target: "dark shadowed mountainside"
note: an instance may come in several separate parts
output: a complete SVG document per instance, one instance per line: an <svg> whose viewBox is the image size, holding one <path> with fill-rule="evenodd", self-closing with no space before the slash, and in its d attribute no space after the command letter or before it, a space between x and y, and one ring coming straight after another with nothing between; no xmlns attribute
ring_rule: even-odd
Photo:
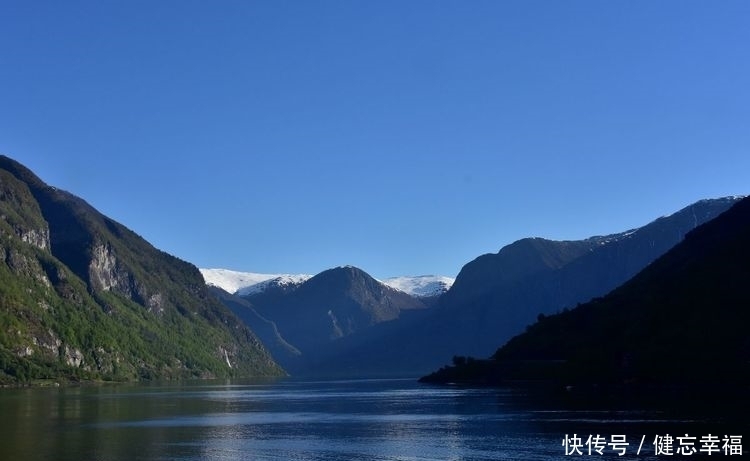
<svg viewBox="0 0 750 461"><path fill-rule="evenodd" d="M746 390L750 382L750 337L747 333L750 308L750 199L744 199L720 216L690 232L684 240L625 284L607 295L566 312L541 318L524 333L512 338L488 360L473 360L457 357L452 367L447 367L423 379L434 382L464 382L476 384L494 384L522 380L538 380L593 389L597 386L624 386L628 388L711 389L720 393L729 390Z"/></svg>
<svg viewBox="0 0 750 461"><path fill-rule="evenodd" d="M534 321L539 314L550 314L603 295L622 284L682 240L689 231L719 215L738 201L737 197L699 201L671 215L660 218L640 228L613 235L594 237L581 241L561 242L538 239L524 239L510 245L494 255L486 255L466 265L459 274L453 287L444 297L441 304L449 318L455 313L470 313L477 320L464 334L464 339L472 339L470 347L464 351L466 355L488 356L495 347ZM488 278L487 273L496 275Z"/></svg>

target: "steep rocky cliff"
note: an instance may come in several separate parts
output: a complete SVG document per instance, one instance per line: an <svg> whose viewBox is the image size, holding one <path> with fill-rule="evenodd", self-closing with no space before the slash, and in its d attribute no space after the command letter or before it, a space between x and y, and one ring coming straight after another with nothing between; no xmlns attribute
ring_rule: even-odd
<svg viewBox="0 0 750 461"><path fill-rule="evenodd" d="M47 185L21 164L0 155L0 382L16 382L39 378L96 379L132 380L136 379L260 375L277 375L282 373L250 330L208 292L198 268L156 249L132 231L101 214L83 200L71 194Z"/></svg>

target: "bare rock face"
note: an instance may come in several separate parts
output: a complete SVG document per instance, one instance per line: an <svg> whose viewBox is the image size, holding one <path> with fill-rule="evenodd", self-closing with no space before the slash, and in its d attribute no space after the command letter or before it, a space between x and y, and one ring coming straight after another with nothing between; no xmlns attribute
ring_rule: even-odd
<svg viewBox="0 0 750 461"><path fill-rule="evenodd" d="M127 268L125 264L121 264L109 243L97 243L92 248L88 271L89 282L95 290L115 292L147 308L152 312L160 312L164 310L164 297L161 293L149 294L144 284L135 277Z"/></svg>
<svg viewBox="0 0 750 461"><path fill-rule="evenodd" d="M148 298L147 302L147 306L150 312L155 313L160 315L164 312L165 308L165 296L161 293L155 293Z"/></svg>
<svg viewBox="0 0 750 461"><path fill-rule="evenodd" d="M129 290L129 278L127 272L119 270L116 257L113 254L109 245L103 244L99 244L93 247L89 267L89 278L91 283L95 289L106 291L114 290L124 294L130 295Z"/></svg>
<svg viewBox="0 0 750 461"><path fill-rule="evenodd" d="M84 355L79 349L71 348L65 345L64 350L64 360L69 366L77 368L81 367L84 363Z"/></svg>
<svg viewBox="0 0 750 461"><path fill-rule="evenodd" d="M50 250L50 237L48 228L43 229L33 229L26 231L19 230L18 234L22 241L26 243L33 245L42 250Z"/></svg>

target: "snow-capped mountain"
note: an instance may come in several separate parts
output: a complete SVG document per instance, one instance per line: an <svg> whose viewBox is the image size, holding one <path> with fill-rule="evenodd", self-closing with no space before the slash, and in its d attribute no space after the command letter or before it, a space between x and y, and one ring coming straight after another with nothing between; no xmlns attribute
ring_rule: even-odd
<svg viewBox="0 0 750 461"><path fill-rule="evenodd" d="M303 274L266 274L236 271L225 269L199 269L207 284L211 286L215 286L233 294L237 293L243 295L264 291L267 286L274 283L278 285L283 286L302 283L311 277L311 275Z"/></svg>
<svg viewBox="0 0 750 461"><path fill-rule="evenodd" d="M424 275L420 276L411 276L391 277L380 281L393 288L419 298L438 296L446 292L454 283L455 279L447 276L431 275Z"/></svg>
<svg viewBox="0 0 750 461"><path fill-rule="evenodd" d="M295 374L306 368L308 372L312 371L316 362L326 356L342 353L354 343L371 339L394 327L395 323L424 317L433 300L418 298L389 286L354 266L339 266L322 272L296 285L296 279L279 277L239 290L232 299L234 303L245 301L255 315L273 325L273 331L260 338L265 342L279 343L279 337L297 353L282 352L274 357L288 371Z"/></svg>
<svg viewBox="0 0 750 461"><path fill-rule="evenodd" d="M312 277L312 275L304 274L267 274L237 271L225 269L200 269L207 284L220 288L230 293L245 296L262 292L272 286L289 289L296 285L300 285ZM419 298L434 297L446 292L452 285L455 279L447 276L431 275L409 276L391 277L378 281L392 288Z"/></svg>

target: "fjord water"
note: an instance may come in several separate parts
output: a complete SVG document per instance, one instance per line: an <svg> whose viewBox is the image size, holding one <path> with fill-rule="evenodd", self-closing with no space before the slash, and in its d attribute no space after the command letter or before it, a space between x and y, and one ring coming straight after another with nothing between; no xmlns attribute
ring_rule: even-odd
<svg viewBox="0 0 750 461"><path fill-rule="evenodd" d="M171 460L221 461L238 460L348 460L496 460L513 459L546 460L566 458L562 442L566 435L626 434L630 447L623 457L607 449L602 459L655 459L652 443L655 435L663 434L700 436L735 429L718 420L685 418L654 410L585 410L550 407L519 391L507 389L469 389L427 386L408 380L388 380L239 382L200 382L141 385L118 385L0 390L0 435L2 459L14 460L105 461ZM647 439L639 456L635 453L643 434Z"/></svg>

